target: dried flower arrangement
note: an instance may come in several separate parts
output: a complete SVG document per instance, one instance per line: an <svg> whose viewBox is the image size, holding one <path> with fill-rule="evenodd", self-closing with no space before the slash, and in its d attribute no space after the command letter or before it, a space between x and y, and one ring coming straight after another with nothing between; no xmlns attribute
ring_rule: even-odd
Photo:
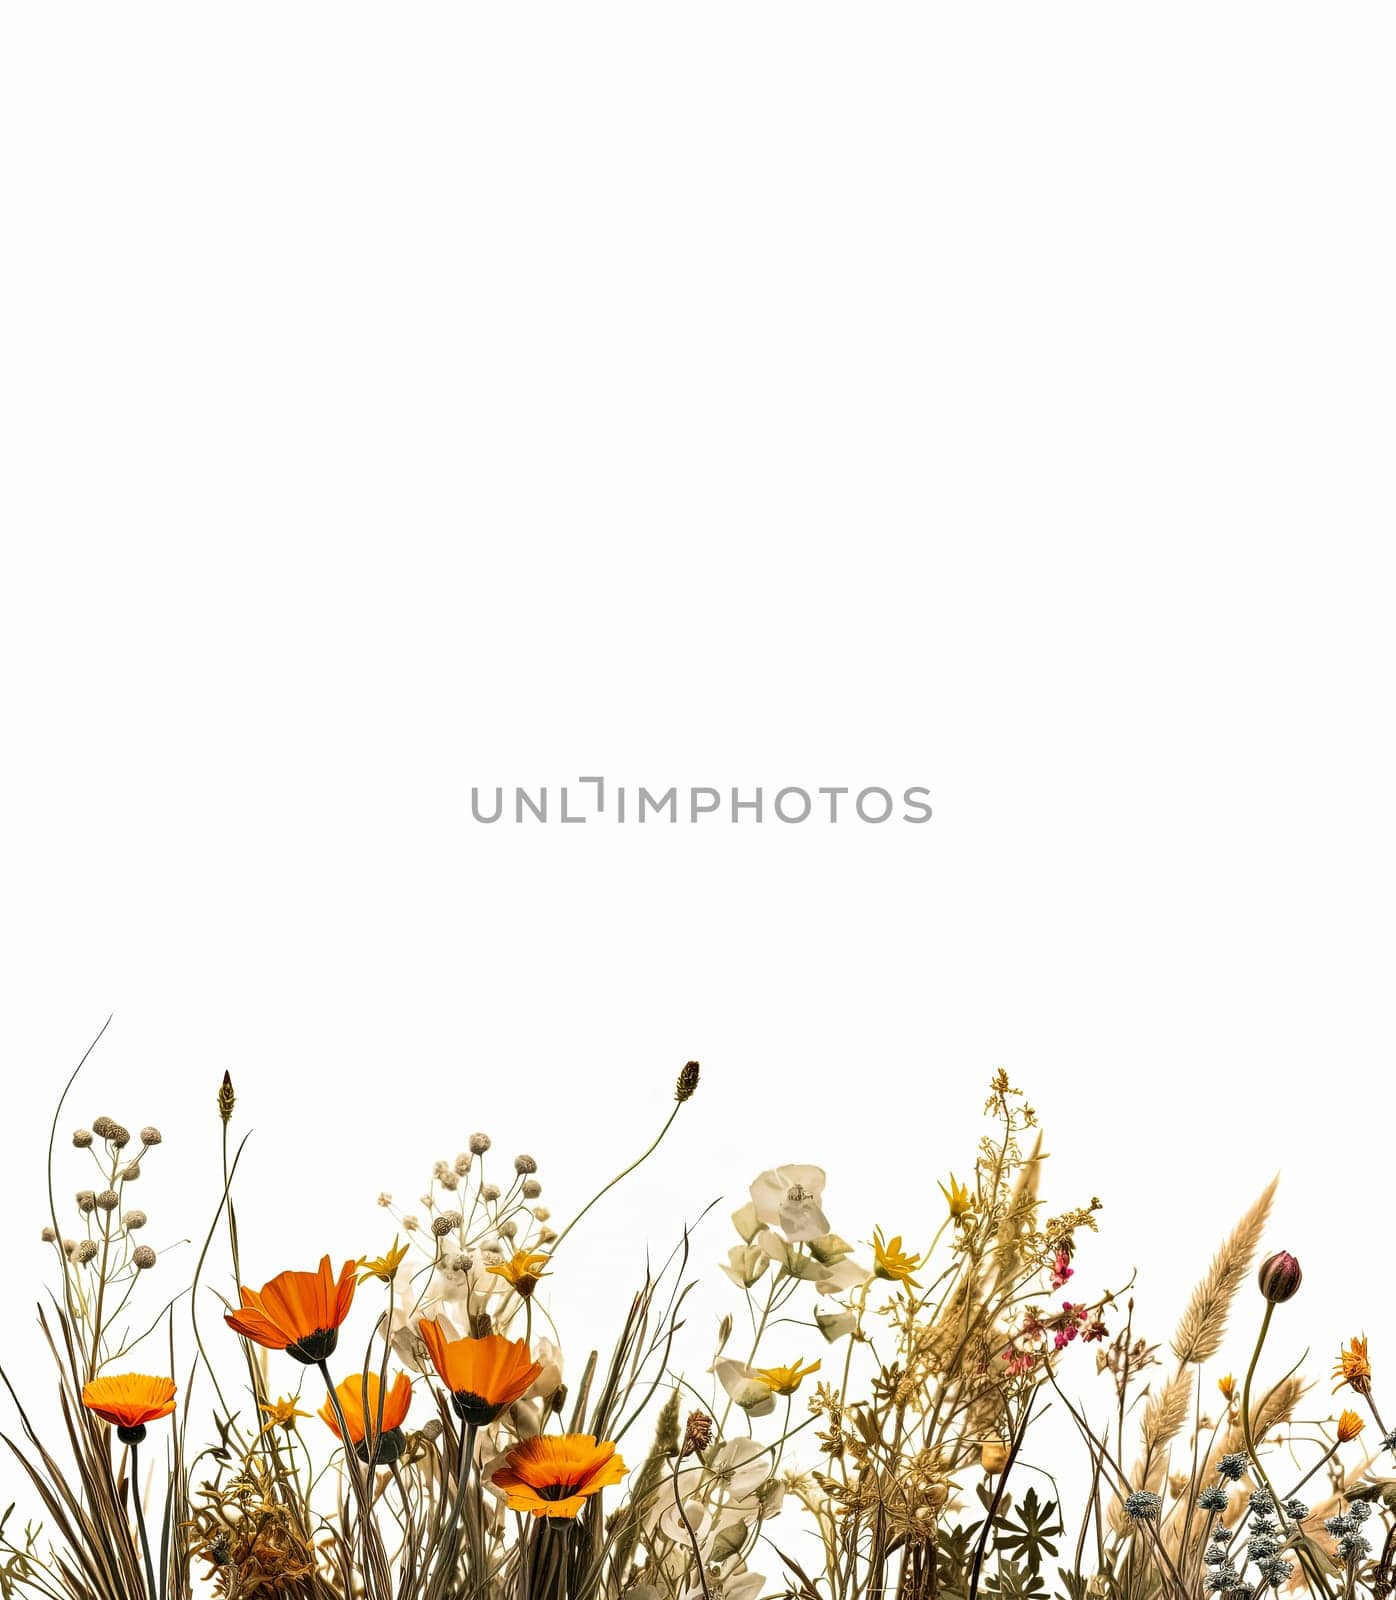
<svg viewBox="0 0 1396 1600"><path fill-rule="evenodd" d="M1344 1408L1333 1426L1299 1415L1307 1384L1292 1370L1265 1386L1258 1379L1278 1310L1301 1288L1299 1261L1274 1252L1254 1275L1256 1339L1244 1381L1218 1377L1216 1416L1203 1413L1202 1384L1260 1252L1275 1187L1272 1182L1222 1245L1181 1315L1166 1361L1134 1328L1130 1286L1072 1295L1080 1237L1097 1229L1097 1198L1052 1216L1038 1197L1044 1159L1035 1112L1000 1071L984 1107L989 1126L965 1178L939 1181L938 1217L920 1238L874 1230L863 1251L835 1233L823 1205L825 1173L811 1164L772 1168L751 1183L723 1269L742 1305L721 1318L710 1366L697 1375L676 1369L675 1341L691 1286L688 1237L621 1309L615 1349L568 1384L549 1291L567 1286L566 1237L601 1195L556 1229L531 1155L501 1166L484 1133L435 1168L419 1214L379 1196L397 1231L382 1255L277 1272L255 1289L244 1279L234 1203L233 1083L219 1087L223 1185L192 1277L192 1356L178 1375L172 1301L154 1318L142 1303L158 1261L125 1194L162 1136L100 1117L71 1138L97 1173L61 1221L53 1145L74 1074L54 1115L47 1227L58 1283L39 1319L56 1363L65 1449L46 1445L8 1374L20 1437L4 1436L43 1518L16 1533L0 1518L0 1588L5 1600L175 1600L209 1590L225 1600L623 1600L798 1600L1255 1597L1271 1589L1385 1599L1396 1585L1396 1484L1376 1467L1396 1446L1377 1409L1365 1336L1342 1346L1333 1376L1367 1412ZM1057 1466L1081 1487L1073 1517L1026 1478L1030 1432L1045 1403L1062 1405L1080 1433L1079 1460ZM226 1246L221 1346L201 1323L220 1238ZM659 1137L602 1195L651 1153L699 1085L698 1063L687 1063ZM194 1389L214 1416L213 1438L190 1437ZM1373 1456L1345 1455L1370 1418L1381 1443ZM1322 1504L1312 1509L1298 1494L1318 1479ZM240 1395L226 1366L238 1355Z"/></svg>

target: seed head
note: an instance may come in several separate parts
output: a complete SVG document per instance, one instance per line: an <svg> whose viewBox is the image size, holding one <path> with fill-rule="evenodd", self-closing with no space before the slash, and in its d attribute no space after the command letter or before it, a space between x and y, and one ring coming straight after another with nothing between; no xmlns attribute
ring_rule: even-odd
<svg viewBox="0 0 1396 1600"><path fill-rule="evenodd" d="M420 1226L420 1219L415 1215L405 1215L402 1220L402 1224L404 1231L413 1232L418 1230Z"/></svg>
<svg viewBox="0 0 1396 1600"><path fill-rule="evenodd" d="M72 1133L72 1144L78 1148L87 1148L92 1145L94 1138L93 1134L89 1129L79 1128Z"/></svg>
<svg viewBox="0 0 1396 1600"><path fill-rule="evenodd" d="M119 1176L122 1182L131 1182L137 1180L141 1175L141 1167L139 1161L131 1161L120 1172Z"/></svg>
<svg viewBox="0 0 1396 1600"><path fill-rule="evenodd" d="M443 1213L434 1219L431 1226L431 1231L436 1238L443 1238L458 1231L464 1222L461 1212L452 1211Z"/></svg>
<svg viewBox="0 0 1396 1600"><path fill-rule="evenodd" d="M525 1179L522 1185L522 1194L525 1199L535 1199L541 1195L542 1191L541 1183L537 1179L529 1177Z"/></svg>
<svg viewBox="0 0 1396 1600"><path fill-rule="evenodd" d="M127 1212L122 1219L123 1227L129 1232L135 1231L145 1226L148 1220L145 1212L139 1209L134 1209Z"/></svg>
<svg viewBox="0 0 1396 1600"><path fill-rule="evenodd" d="M152 1147L161 1144L163 1137L157 1128L147 1125L141 1129L140 1135L143 1146Z"/></svg>
<svg viewBox="0 0 1396 1600"><path fill-rule="evenodd" d="M461 1152L456 1155L454 1163L454 1169L459 1176L465 1176L470 1170L473 1158L469 1152Z"/></svg>
<svg viewBox="0 0 1396 1600"><path fill-rule="evenodd" d="M533 1215L536 1221L540 1223L546 1222L552 1214L547 1206L541 1205L533 1208Z"/></svg>
<svg viewBox="0 0 1396 1600"><path fill-rule="evenodd" d="M115 1149L122 1149L130 1142L131 1136L129 1131L123 1126L117 1124L107 1136L109 1142Z"/></svg>
<svg viewBox="0 0 1396 1600"><path fill-rule="evenodd" d="M514 1166L517 1173L523 1176L531 1175L537 1172L538 1166L536 1159L527 1154L518 1154L514 1160Z"/></svg>
<svg viewBox="0 0 1396 1600"><path fill-rule="evenodd" d="M1302 1274L1298 1260L1288 1252L1281 1251L1266 1260L1259 1269L1258 1280L1264 1298L1273 1305L1288 1301L1298 1290L1302 1280Z"/></svg>
<svg viewBox="0 0 1396 1600"><path fill-rule="evenodd" d="M95 1258L98 1252L98 1247L95 1241L85 1239L78 1243L74 1252L75 1258L79 1264L85 1264Z"/></svg>
<svg viewBox="0 0 1396 1600"><path fill-rule="evenodd" d="M82 1214L91 1214L96 1208L96 1194L90 1190L78 1191L76 1198L77 1207Z"/></svg>
<svg viewBox="0 0 1396 1600"><path fill-rule="evenodd" d="M469 1151L476 1155L483 1155L491 1146L491 1138L483 1132L477 1132L470 1135L468 1142Z"/></svg>
<svg viewBox="0 0 1396 1600"><path fill-rule="evenodd" d="M112 1118L102 1115L93 1121L92 1130L96 1136L105 1139L109 1139L111 1135L119 1126Z"/></svg>
<svg viewBox="0 0 1396 1600"><path fill-rule="evenodd" d="M392 1195L385 1191L379 1194L377 1198L377 1204L381 1207L386 1208L392 1206Z"/></svg>
<svg viewBox="0 0 1396 1600"><path fill-rule="evenodd" d="M688 1417L681 1453L681 1457L691 1454L701 1455L711 1445L714 1427L713 1418L704 1411L695 1409Z"/></svg>
<svg viewBox="0 0 1396 1600"><path fill-rule="evenodd" d="M111 1212L119 1206L120 1198L116 1191L108 1189L101 1192L95 1198L96 1207L106 1212Z"/></svg>
<svg viewBox="0 0 1396 1600"><path fill-rule="evenodd" d="M221 1120L226 1123L230 1120L235 1106L235 1095L230 1074L226 1069L218 1092L217 1103L218 1109Z"/></svg>
<svg viewBox="0 0 1396 1600"><path fill-rule="evenodd" d="M491 1183L481 1185L480 1196L486 1203L497 1202L501 1195L501 1191L498 1185Z"/></svg>
<svg viewBox="0 0 1396 1600"><path fill-rule="evenodd" d="M554 1242L558 1237L556 1231L546 1227L539 1230L538 1243L544 1245Z"/></svg>
<svg viewBox="0 0 1396 1600"><path fill-rule="evenodd" d="M154 1266L156 1262L156 1253L153 1248L146 1245L142 1245L137 1247L133 1253L132 1259L138 1269L145 1270Z"/></svg>
<svg viewBox="0 0 1396 1600"><path fill-rule="evenodd" d="M58 1237L55 1229L50 1225L45 1225L42 1230L41 1238L44 1242L49 1243L56 1242Z"/></svg>
<svg viewBox="0 0 1396 1600"><path fill-rule="evenodd" d="M511 1240L516 1237L518 1229L517 1223L512 1217L499 1222L498 1232L501 1238Z"/></svg>
<svg viewBox="0 0 1396 1600"><path fill-rule="evenodd" d="M677 1102L684 1103L692 1097L698 1085L700 1072L699 1062L691 1060L684 1065L677 1079L675 1098Z"/></svg>
<svg viewBox="0 0 1396 1600"><path fill-rule="evenodd" d="M422 1438L430 1442L436 1440L441 1434L443 1430L443 1424L439 1418L434 1417L428 1419L419 1431Z"/></svg>
<svg viewBox="0 0 1396 1600"><path fill-rule="evenodd" d="M459 1188L460 1179L453 1169L445 1168L438 1176L438 1180L444 1189L454 1191Z"/></svg>

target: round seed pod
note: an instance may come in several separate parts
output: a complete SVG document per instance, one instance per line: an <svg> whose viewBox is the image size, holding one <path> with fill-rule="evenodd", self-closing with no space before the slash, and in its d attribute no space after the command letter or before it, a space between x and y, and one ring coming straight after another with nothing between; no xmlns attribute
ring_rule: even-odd
<svg viewBox="0 0 1396 1600"><path fill-rule="evenodd" d="M132 1258L136 1267L142 1270L146 1270L154 1266L157 1258L154 1249L146 1245L136 1247Z"/></svg>
<svg viewBox="0 0 1396 1600"><path fill-rule="evenodd" d="M88 1148L94 1143L94 1134L86 1128L79 1128L72 1133L72 1144L78 1148Z"/></svg>
<svg viewBox="0 0 1396 1600"><path fill-rule="evenodd" d="M468 1147L471 1153L477 1155L482 1155L490 1149L492 1141L488 1135L482 1132L476 1132L469 1136Z"/></svg>

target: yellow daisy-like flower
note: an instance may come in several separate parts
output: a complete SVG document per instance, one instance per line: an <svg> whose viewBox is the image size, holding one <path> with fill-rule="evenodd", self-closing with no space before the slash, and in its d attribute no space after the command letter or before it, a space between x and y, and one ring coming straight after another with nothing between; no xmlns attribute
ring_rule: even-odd
<svg viewBox="0 0 1396 1600"><path fill-rule="evenodd" d="M795 1393L804 1377L820 1369L822 1363L818 1360L804 1367L797 1361L791 1365L766 1369L754 1369L753 1374L754 1378L767 1386L773 1394L788 1396Z"/></svg>
<svg viewBox="0 0 1396 1600"><path fill-rule="evenodd" d="M1362 1432L1365 1425L1364 1419L1357 1413L1351 1410L1343 1410L1340 1415L1337 1427L1337 1438L1339 1443L1346 1443L1354 1439Z"/></svg>
<svg viewBox="0 0 1396 1600"><path fill-rule="evenodd" d="M950 1187L937 1183L947 1201L952 1221L958 1224L975 1209L975 1202L967 1187L960 1184L952 1173L949 1177Z"/></svg>
<svg viewBox="0 0 1396 1600"><path fill-rule="evenodd" d="M356 1264L361 1270L356 1281L361 1284L373 1277L385 1283L392 1282L400 1265L409 1252L409 1245L399 1243L399 1237L395 1235L393 1244L386 1253L376 1258L360 1258Z"/></svg>
<svg viewBox="0 0 1396 1600"><path fill-rule="evenodd" d="M492 1265L486 1269L488 1273L503 1278L522 1298L530 1298L540 1277L545 1275L541 1269L549 1259L546 1253L521 1250L514 1253L510 1260Z"/></svg>
<svg viewBox="0 0 1396 1600"><path fill-rule="evenodd" d="M1365 1396L1370 1394L1372 1371L1367 1352L1367 1337L1353 1337L1347 1346L1341 1349L1333 1374L1339 1381L1333 1390L1335 1394L1344 1386L1350 1386L1354 1392Z"/></svg>
<svg viewBox="0 0 1396 1600"><path fill-rule="evenodd" d="M904 1284L909 1288L920 1288L919 1284L912 1275L922 1264L924 1257L920 1255L914 1256L902 1250L902 1235L895 1236L889 1241L885 1240L880 1228L875 1228L873 1244L875 1262L874 1271L877 1277Z"/></svg>
<svg viewBox="0 0 1396 1600"><path fill-rule="evenodd" d="M1229 1401L1233 1398L1236 1385L1234 1375L1229 1373L1218 1379L1217 1386L1222 1395Z"/></svg>
<svg viewBox="0 0 1396 1600"><path fill-rule="evenodd" d="M308 1417L312 1414L298 1409L296 1402L299 1396L278 1398L276 1401L260 1403L259 1408L269 1418L260 1431L264 1433L277 1426L281 1427L288 1433L294 1430L296 1417Z"/></svg>

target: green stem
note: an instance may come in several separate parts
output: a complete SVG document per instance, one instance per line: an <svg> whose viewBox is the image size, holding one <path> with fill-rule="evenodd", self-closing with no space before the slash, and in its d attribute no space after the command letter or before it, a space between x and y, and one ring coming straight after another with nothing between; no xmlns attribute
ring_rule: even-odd
<svg viewBox="0 0 1396 1600"><path fill-rule="evenodd" d="M1275 1515L1283 1531L1288 1535L1291 1531L1290 1522L1259 1458L1255 1443L1250 1401L1254 1376L1277 1302L1267 1301L1265 1313L1244 1382L1241 1409L1243 1437L1254 1473L1273 1503ZM1296 1529L1295 1552L1310 1582L1332 1600L1332 1591L1325 1574L1315 1565L1300 1530Z"/></svg>
<svg viewBox="0 0 1396 1600"><path fill-rule="evenodd" d="M159 1591L156 1585L153 1564L141 1500L138 1466L138 1449L135 1443L129 1444L131 1491L143 1557L150 1600L159 1600Z"/></svg>

